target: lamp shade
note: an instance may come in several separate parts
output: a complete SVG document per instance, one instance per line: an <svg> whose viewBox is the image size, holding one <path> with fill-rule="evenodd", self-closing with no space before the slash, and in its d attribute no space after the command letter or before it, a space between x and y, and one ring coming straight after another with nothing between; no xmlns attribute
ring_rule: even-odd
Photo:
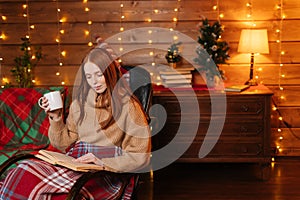
<svg viewBox="0 0 300 200"><path fill-rule="evenodd" d="M241 33L241 34L238 47L238 52L243 53L255 53L268 54L269 52L268 37L267 30L265 29L243 29Z"/></svg>

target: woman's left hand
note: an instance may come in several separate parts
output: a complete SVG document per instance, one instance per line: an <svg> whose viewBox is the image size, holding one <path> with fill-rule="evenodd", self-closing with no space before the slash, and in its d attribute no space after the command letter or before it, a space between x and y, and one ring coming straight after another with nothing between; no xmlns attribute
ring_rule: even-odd
<svg viewBox="0 0 300 200"><path fill-rule="evenodd" d="M86 163L93 163L97 165L104 166L103 162L92 153L88 153L76 159L74 159L75 162Z"/></svg>

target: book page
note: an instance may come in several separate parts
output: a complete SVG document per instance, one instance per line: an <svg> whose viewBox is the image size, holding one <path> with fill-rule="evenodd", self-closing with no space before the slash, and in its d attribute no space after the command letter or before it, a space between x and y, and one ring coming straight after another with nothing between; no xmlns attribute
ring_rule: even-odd
<svg viewBox="0 0 300 200"><path fill-rule="evenodd" d="M44 150L40 150L36 157L45 161L51 164L56 165L60 165L76 171L81 171L86 172L92 170L103 170L103 166L100 166L95 164L81 163L73 161L74 158L62 153Z"/></svg>

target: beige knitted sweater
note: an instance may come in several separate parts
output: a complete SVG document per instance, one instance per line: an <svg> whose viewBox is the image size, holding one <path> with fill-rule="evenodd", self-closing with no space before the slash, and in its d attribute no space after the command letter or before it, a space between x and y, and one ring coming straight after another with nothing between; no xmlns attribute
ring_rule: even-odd
<svg viewBox="0 0 300 200"><path fill-rule="evenodd" d="M149 164L151 147L151 136L148 124L142 110L138 104L128 96L124 97L123 105L121 114L118 120L113 124L104 130L102 130L98 122L108 117L108 110L104 107L97 107L96 98L96 93L91 90L88 95L87 102L85 105L85 111L86 113L82 123L78 125L77 121L80 112L78 102L74 100L70 106L69 114L65 125L62 119L55 121L50 119L49 136L51 144L60 150L63 151L72 144L77 141L82 141L101 146L108 146L115 145L121 147L123 151L123 155L117 157L101 159L104 163L106 169L113 171L125 172L137 170Z"/></svg>

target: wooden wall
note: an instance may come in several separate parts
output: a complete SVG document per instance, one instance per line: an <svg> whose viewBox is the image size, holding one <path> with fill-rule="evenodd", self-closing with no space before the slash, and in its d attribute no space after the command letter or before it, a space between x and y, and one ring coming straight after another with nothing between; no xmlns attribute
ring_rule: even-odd
<svg viewBox="0 0 300 200"><path fill-rule="evenodd" d="M81 0L28 0L28 18L22 16L27 11L21 7L27 1L9 0L0 0L0 16L6 16L6 20L0 18L0 40L1 76L11 79L9 70L14 64L13 59L20 54L19 48L21 43L20 38L28 34L28 24L36 27L29 31L32 44L41 46L45 56L35 70L35 74L37 86L59 85L63 81L71 87L82 58L89 49L88 42L93 41L93 35L99 35L108 41L117 50L122 45L126 53L132 47L140 50L127 53L121 56L124 64L141 64L154 62L161 63L166 63L164 56L168 47L172 41L170 34L154 35L149 36L144 30L148 27L155 27L152 29L163 31L172 27L179 36L179 41L184 39L183 53L188 57L194 53L192 40L197 41L198 31L196 26L202 16L207 17L211 22L220 19L225 31L221 38L230 44L230 59L227 65L223 65L221 69L225 70L228 83L242 83L248 78L249 66L249 55L244 55L237 52L237 48L241 29L251 28L251 24L255 23L257 28L264 28L268 29L270 53L266 55L260 55L255 57L256 74L260 82L270 87L274 92L274 103L279 110L272 112L272 145L276 151L276 155L300 155L300 102L299 98L300 80L299 68L300 64L300 33L300 0L273 0L269 1L253 0L249 1L245 0L236 1L232 0L145 0L135 1L103 0L91 0L85 3ZM125 28L125 34L121 43L116 39L119 35L121 25ZM60 29L64 30L65 34L60 34L60 43L54 42ZM63 50L67 51L65 57L59 56L59 52ZM149 49L153 49L154 55L149 57ZM218 3L220 8L216 10L211 9ZM90 35L86 36L83 31L90 30ZM90 7L89 13L84 11L84 7ZM251 8L245 5L249 2L253 2ZM176 15L178 19L176 24L172 20ZM66 19L61 24L57 21L62 18ZM223 14L224 18L219 18L217 13ZM178 14L173 10L179 6ZM282 2L281 9L275 8ZM248 13L252 13L251 18L246 17ZM154 43L148 44L149 37ZM283 14L286 16L284 20L280 19ZM58 70L61 76L54 75ZM285 51L285 55L281 55L281 51ZM121 8L120 1L125 5ZM62 11L57 13L57 7ZM89 19L93 24L88 25ZM58 65L61 60L63 66ZM157 13L152 11L157 8ZM122 13L125 17L121 20ZM283 120L278 119L283 116ZM279 34L276 30L280 30Z"/></svg>

